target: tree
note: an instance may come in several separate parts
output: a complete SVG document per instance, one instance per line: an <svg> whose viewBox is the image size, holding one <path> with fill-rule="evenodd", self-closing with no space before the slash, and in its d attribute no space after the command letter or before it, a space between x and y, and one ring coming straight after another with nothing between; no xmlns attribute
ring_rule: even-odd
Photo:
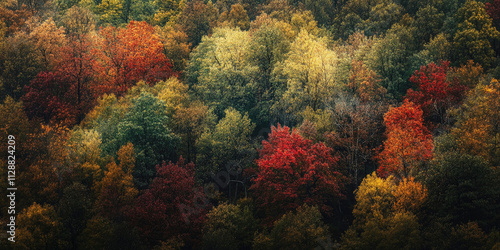
<svg viewBox="0 0 500 250"><path fill-rule="evenodd" d="M64 230L63 225L53 206L49 205L41 205L34 203L28 208L23 210L19 215L17 219L18 224L16 242L21 248L32 249L61 249L67 247L68 242L65 239Z"/></svg>
<svg viewBox="0 0 500 250"><path fill-rule="evenodd" d="M457 79L447 79L447 75L449 70L449 61L442 61L437 65L431 62L428 66L423 66L413 74L410 80L414 85L415 90L409 89L405 98L409 101L419 106L423 112L424 118L427 122L442 123L446 120L446 111L450 108L458 104L462 99L467 89L467 87L459 83Z"/></svg>
<svg viewBox="0 0 500 250"><path fill-rule="evenodd" d="M349 78L346 87L349 93L354 95L359 98L361 102L366 103L372 101L379 101L383 100L385 95L387 91L384 87L380 86L381 78L374 71L370 69L361 61L353 60L349 74Z"/></svg>
<svg viewBox="0 0 500 250"><path fill-rule="evenodd" d="M314 110L322 108L329 97L334 96L340 87L336 79L337 75L337 57L336 53L328 49L324 40L322 40L310 34L303 29L291 45L290 50L285 61L275 68L275 72L284 76L286 80L287 88L279 105L283 106L286 113L295 114L304 110L308 105Z"/></svg>
<svg viewBox="0 0 500 250"><path fill-rule="evenodd" d="M32 116L43 117L46 121L53 120L56 122L62 122L70 126L80 122L83 118L84 114L91 108L96 97L102 93L95 90L94 73L95 63L95 59L91 51L92 40L90 35L86 33L67 33L68 43L64 46L58 48L60 57L52 70L39 73L35 79L29 85L25 87L25 94L23 97L28 113ZM84 32L79 28L74 28L74 30Z"/></svg>
<svg viewBox="0 0 500 250"><path fill-rule="evenodd" d="M417 181L413 177L407 178L409 179L404 178L393 191L392 194L394 196L395 200L393 207L395 211L403 212L407 211L417 215L423 205L427 200L428 194L427 188L421 183Z"/></svg>
<svg viewBox="0 0 500 250"><path fill-rule="evenodd" d="M214 112L218 117L222 117L224 110L230 107L232 107L241 112L247 112L255 105L255 80L257 76L258 69L250 60L251 53L250 48L250 36L249 32L227 27L225 28L217 29L210 38L204 38L203 41L193 53L191 59L187 72L191 85L194 85L194 89L196 93L209 107L214 108Z"/></svg>
<svg viewBox="0 0 500 250"><path fill-rule="evenodd" d="M140 239L140 235L137 229L128 223L117 223L107 218L96 215L86 222L86 227L78 238L78 246L81 248L86 248L99 249L103 248L124 249L137 249L144 245L143 244Z"/></svg>
<svg viewBox="0 0 500 250"><path fill-rule="evenodd" d="M384 143L383 150L377 156L380 166L377 172L379 175L385 177L392 174L400 178L411 176L416 174L423 163L432 158L432 152L433 148L432 137L428 130L423 124L423 113L421 109L411 102L406 101L399 107L391 108L384 116L384 121L386 128L387 139Z"/></svg>
<svg viewBox="0 0 500 250"><path fill-rule="evenodd" d="M373 171L375 166L373 158L376 154L376 148L382 144L383 124L382 126L383 115L387 110L388 106L380 102L365 102L355 97L344 94L335 99L335 104L328 108L330 114L329 121L334 124L330 130L324 132L324 136L326 145L334 149L337 155L340 156L339 162L342 166L346 166L354 188L358 186L364 176Z"/></svg>
<svg viewBox="0 0 500 250"><path fill-rule="evenodd" d="M238 27L242 30L248 30L250 26L250 21L246 11L242 5L238 3L231 6L231 10L228 14L228 11L223 12L219 17L219 23L221 23L221 25L228 25L232 27Z"/></svg>
<svg viewBox="0 0 500 250"><path fill-rule="evenodd" d="M77 123L77 117L79 116L78 107L75 97L75 85L72 85L72 79L68 76L61 76L60 74L49 72L42 72L25 89L26 94L22 98L23 101L28 114L31 118L36 117L42 118L46 122L52 121L56 123L62 123L70 126Z"/></svg>
<svg viewBox="0 0 500 250"><path fill-rule="evenodd" d="M172 128L175 134L181 137L181 143L179 148L180 154L186 157L187 161L194 161L196 157L198 149L195 145L204 132L214 127L217 119L211 110L200 102L193 102L187 107L180 107L173 116L173 123Z"/></svg>
<svg viewBox="0 0 500 250"><path fill-rule="evenodd" d="M257 30L251 30L251 35L252 39L250 47L250 59L258 68L258 72L255 89L255 96L256 102L254 107L250 112L252 117L256 123L258 128L263 127L268 127L270 123L274 123L276 119L273 115L272 106L277 103L281 94L285 91L286 87L273 73L275 67L279 62L284 60L289 49L290 42L284 31L280 27L281 23L266 16L259 16L261 22Z"/></svg>
<svg viewBox="0 0 500 250"><path fill-rule="evenodd" d="M440 33L435 36L431 38L429 42L423 44L423 49L417 53L414 54L411 59L412 62L411 67L413 69L417 69L423 65L427 65L434 62L446 61L451 59L452 51L452 44L447 37L447 35L443 33Z"/></svg>
<svg viewBox="0 0 500 250"><path fill-rule="evenodd" d="M33 44L29 39L28 35L24 33L18 33L14 35L0 40L0 88L1 92L0 97L2 101L9 95L17 101L23 94L23 88L29 84L43 68L43 63Z"/></svg>
<svg viewBox="0 0 500 250"><path fill-rule="evenodd" d="M71 245L74 249L78 246L77 237L85 228L87 222L90 218L92 203L93 202L91 190L87 187L77 182L75 182L63 190L63 194L58 204L58 213L61 217L61 221L65 229L69 232Z"/></svg>
<svg viewBox="0 0 500 250"><path fill-rule="evenodd" d="M200 137L196 143L197 151L197 177L204 181L209 181L211 176L216 174L220 171L225 171L229 165L237 161L238 167L245 168L251 164L255 154L255 149L250 141L250 137L256 125L250 121L247 113L243 115L234 109L230 108L225 111L225 117L219 121L213 130L205 131ZM241 169L237 171L241 172Z"/></svg>
<svg viewBox="0 0 500 250"><path fill-rule="evenodd" d="M178 137L172 134L171 130L167 125L169 119L165 112L165 103L152 95L143 91L138 97L132 99L132 104L130 108L124 115L123 120L117 124L117 130L115 136L119 139L114 145L119 147L130 142L133 144L136 152L136 166L133 173L135 185L140 188L144 188L149 184L154 172L154 166L164 161L175 159L178 141Z"/></svg>
<svg viewBox="0 0 500 250"><path fill-rule="evenodd" d="M489 84L481 83L471 90L461 106L450 113L456 117L457 121L454 128L451 129L451 136L453 139L453 147L457 149L460 153L484 157L492 166L500 166L500 149L498 146L500 143L500 88L500 84L496 79L492 79Z"/></svg>
<svg viewBox="0 0 500 250"><path fill-rule="evenodd" d="M153 1L152 3L154 7L155 11L154 15L152 19L154 25L165 26L165 24L174 22L179 21L182 14L182 12L186 5L186 1L180 0L162 0L160 1Z"/></svg>
<svg viewBox="0 0 500 250"><path fill-rule="evenodd" d="M187 67L187 63L191 49L191 45L188 41L188 37L179 24L174 26L166 26L163 28L158 28L157 32L161 39L164 46L164 53L166 57L170 59L172 64L172 70L175 72L182 72Z"/></svg>
<svg viewBox="0 0 500 250"><path fill-rule="evenodd" d="M421 245L420 226L415 215L411 212L394 210L401 201L394 196L399 195L398 186L392 177L385 179L377 177L375 172L365 178L356 192L356 204L353 211L354 219L353 225L342 235L342 249L366 249L370 248L385 249L417 248ZM407 197L411 200L414 197Z"/></svg>
<svg viewBox="0 0 500 250"><path fill-rule="evenodd" d="M386 88L389 95L397 99L404 95L409 87L408 80L412 73L409 57L415 53L417 49L416 43L414 38L415 28L408 25L403 25L398 23L398 24L393 25L384 38L377 41L373 46L368 55L367 61L367 65L378 74L382 77L381 85Z"/></svg>
<svg viewBox="0 0 500 250"><path fill-rule="evenodd" d="M200 0L194 0L192 1L188 1L183 10L179 20L189 38L188 41L194 47L198 45L202 41L202 37L211 33L213 28L215 27L218 15L218 9L210 2L207 4Z"/></svg>
<svg viewBox="0 0 500 250"><path fill-rule="evenodd" d="M158 244L162 240L167 240L173 237L179 237L186 243L192 243L196 239L195 235L201 231L201 218L204 213L205 207L198 205L198 202L206 199L202 193L195 187L194 174L194 164L185 162L181 157L176 164L172 163L166 164L165 162L157 166L157 171L156 176L149 188L144 193L139 196L133 209L131 210L129 219L140 231L144 241L151 246ZM181 209L187 207L194 211ZM187 224L186 217L189 222ZM193 212L188 214L189 211Z"/></svg>
<svg viewBox="0 0 500 250"><path fill-rule="evenodd" d="M431 38L437 35L443 26L444 20L444 14L434 6L430 5L426 5L428 6L423 6L419 8L416 14L412 25L416 28L415 32L415 36L419 45L429 42Z"/></svg>
<svg viewBox="0 0 500 250"><path fill-rule="evenodd" d="M254 234L257 228L257 222L248 206L228 204L223 203L213 208L207 213L207 217L203 229L203 236L202 245L204 249L236 249L249 248L251 247Z"/></svg>
<svg viewBox="0 0 500 250"><path fill-rule="evenodd" d="M265 213L267 223L274 221L286 211L291 211L304 204L317 207L323 212L328 214L332 212L331 202L342 197L342 190L344 182L344 176L340 173L340 169L337 165L338 159L332 156L332 150L321 143L314 144L311 140L304 139L294 129L290 134L289 127L273 127L268 141L263 141L263 147L259 153L259 158L256 162L258 166L256 175L253 179L254 183L250 189L259 194L256 198L257 207Z"/></svg>
<svg viewBox="0 0 500 250"><path fill-rule="evenodd" d="M75 5L65 11L65 12L61 19L62 25L67 35L72 36L80 37L86 34L91 33L95 31L96 23L95 16L88 8L80 7Z"/></svg>
<svg viewBox="0 0 500 250"><path fill-rule="evenodd" d="M9 36L15 33L21 29L27 21L34 15L34 11L26 6L17 5L19 6L14 6L14 2L4 2L0 8L0 23L4 23L7 29L5 35Z"/></svg>
<svg viewBox="0 0 500 250"><path fill-rule="evenodd" d="M60 63L58 62L63 55L62 53L63 51L59 48L66 46L68 42L65 33L64 28L58 28L52 18L49 19L40 24L33 28L29 34L29 39L35 48L38 52L45 67L49 71L55 68Z"/></svg>
<svg viewBox="0 0 500 250"><path fill-rule="evenodd" d="M500 38L500 34L493 25L492 19L488 15L484 8L484 4L473 0L469 0L457 11L457 23L458 21L457 32L454 34L453 38L455 53L455 59L458 64L465 64L468 60L472 60L480 64L483 68L488 69L492 66L495 58L495 54L491 45Z"/></svg>
<svg viewBox="0 0 500 250"><path fill-rule="evenodd" d="M100 34L102 37L100 54L99 55L100 76L104 81L101 85L101 89L107 92L112 92L119 95L123 94L131 87L139 81L143 80L151 85L159 81L166 79L176 74L171 69L170 61L163 53L163 45L159 36L155 34L154 28L145 22L141 22L131 21L126 28L115 28L111 26L100 30Z"/></svg>
<svg viewBox="0 0 500 250"><path fill-rule="evenodd" d="M296 209L296 211L291 211L282 216L279 220L274 223L270 233L264 233L256 234L253 244L253 249L313 249L316 247L321 246L319 242L325 242L329 240L328 232L328 228L322 221L323 218L318 207L305 204Z"/></svg>
<svg viewBox="0 0 500 250"><path fill-rule="evenodd" d="M456 225L474 221L478 223L481 228L489 230L496 226L500 219L497 212L499 208L499 197L498 173L495 172L482 157L450 151L446 151L441 153L431 165L426 178L426 185L428 189L428 197L427 210L428 220L435 220Z"/></svg>
<svg viewBox="0 0 500 250"><path fill-rule="evenodd" d="M132 174L135 162L134 155L134 149L132 144L128 143L120 148L118 153L119 157L120 165L118 165L113 161L107 165L107 169L101 181L94 186L95 192L97 197L94 206L96 211L103 216L118 222L122 221L124 219L126 211L132 206L137 196L138 192L134 185Z"/></svg>
<svg viewBox="0 0 500 250"><path fill-rule="evenodd" d="M493 22L494 25L497 29L500 28L500 1L496 0L493 0L493 1L485 3L485 9L488 14L491 18Z"/></svg>

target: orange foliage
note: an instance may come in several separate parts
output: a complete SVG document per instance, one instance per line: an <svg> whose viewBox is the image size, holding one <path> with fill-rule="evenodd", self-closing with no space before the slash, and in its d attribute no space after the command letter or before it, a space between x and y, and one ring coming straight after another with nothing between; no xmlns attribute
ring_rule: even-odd
<svg viewBox="0 0 500 250"><path fill-rule="evenodd" d="M407 179L405 177L393 191L392 193L396 199L394 203L394 209L401 212L408 211L415 213L420 208L427 196L427 190L420 182L416 182L412 176Z"/></svg>
<svg viewBox="0 0 500 250"><path fill-rule="evenodd" d="M405 101L402 106L390 109L384 116L384 120L386 127L387 140L384 143L384 149L376 158L378 159L380 166L377 172L380 176L385 177L392 174L401 177L406 177L414 173L423 162L432 158L432 148L433 150L432 136L423 124L423 113L420 108L411 102Z"/></svg>
<svg viewBox="0 0 500 250"><path fill-rule="evenodd" d="M165 80L176 73L172 72L170 61L163 53L163 45L160 37L156 35L153 27L145 22L141 22L131 21L126 28L116 28L111 26L100 29L100 34L102 38L100 45L100 50L95 50L98 55L99 68L99 77L103 79L104 84L100 86L101 92L113 92L117 94L123 94L129 88L141 80L143 80L150 84L152 84L161 80Z"/></svg>

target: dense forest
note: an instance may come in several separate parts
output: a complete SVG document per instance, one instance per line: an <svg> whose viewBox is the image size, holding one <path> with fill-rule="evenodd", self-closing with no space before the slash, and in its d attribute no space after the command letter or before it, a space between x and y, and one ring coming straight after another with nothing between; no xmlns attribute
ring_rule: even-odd
<svg viewBox="0 0 500 250"><path fill-rule="evenodd" d="M500 81L500 0L179 0L0 0L0 224L0 249L380 249L500 249Z"/></svg>

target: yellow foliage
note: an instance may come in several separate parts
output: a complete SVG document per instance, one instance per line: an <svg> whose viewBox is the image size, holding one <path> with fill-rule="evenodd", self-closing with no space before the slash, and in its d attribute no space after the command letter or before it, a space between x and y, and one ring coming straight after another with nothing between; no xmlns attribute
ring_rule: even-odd
<svg viewBox="0 0 500 250"><path fill-rule="evenodd" d="M409 211L415 213L421 206L425 200L427 196L427 189L420 183L415 181L413 177L408 178L404 178L393 191L393 194L395 198L394 205L394 210L401 212Z"/></svg>
<svg viewBox="0 0 500 250"><path fill-rule="evenodd" d="M479 83L470 93L467 98L459 109L453 110L451 113L457 117L456 127L451 130L451 134L456 141L459 151L472 155L477 155L481 156L487 160L494 166L500 166L500 148L497 146L500 145L500 84L496 79L492 79L490 84Z"/></svg>

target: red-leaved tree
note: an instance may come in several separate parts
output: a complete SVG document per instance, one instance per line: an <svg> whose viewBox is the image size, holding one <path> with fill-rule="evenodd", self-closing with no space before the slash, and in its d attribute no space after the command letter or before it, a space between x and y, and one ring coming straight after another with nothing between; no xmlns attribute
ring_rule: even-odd
<svg viewBox="0 0 500 250"><path fill-rule="evenodd" d="M130 213L129 217L132 222L140 231L144 240L152 246L162 241L166 241L172 238L178 237L184 240L184 243L191 244L198 239L196 235L200 233L205 211L209 209L208 203L199 202L207 199L203 193L195 188L194 171L194 163L186 164L182 156L176 164L170 163L157 166L157 173L151 184L149 189L139 196L134 207ZM185 214L183 207L188 207L189 213Z"/></svg>
<svg viewBox="0 0 500 250"><path fill-rule="evenodd" d="M290 134L289 127L273 127L268 141L263 141L263 147L260 151L259 159L256 161L258 165L257 176L253 179L255 183L249 188L256 193L256 201L259 208L266 214L269 224L283 214L305 204L318 206L322 212L328 213L332 212L331 202L341 197L345 177L339 172L338 159L332 156L332 150L322 143L314 144L311 140L305 139L294 129Z"/></svg>
<svg viewBox="0 0 500 250"><path fill-rule="evenodd" d="M450 69L449 65L450 61L443 61L438 64L431 63L426 66L423 66L411 76L410 80L414 85L414 89L409 89L405 98L409 101L420 106L423 112L424 118L427 122L440 123L444 121L447 109L460 102L462 99L467 87L461 84L455 79L451 80L447 80L447 73Z"/></svg>
<svg viewBox="0 0 500 250"><path fill-rule="evenodd" d="M89 35L84 34L76 38L72 36L68 45L59 48L58 54L61 56L57 59L53 69L49 72L41 72L24 89L25 94L22 98L27 112L31 117L40 117L47 121L62 123L69 126L73 125L81 121L86 113L93 107L94 102L101 92L95 90L94 71L95 61L90 49L92 42Z"/></svg>

